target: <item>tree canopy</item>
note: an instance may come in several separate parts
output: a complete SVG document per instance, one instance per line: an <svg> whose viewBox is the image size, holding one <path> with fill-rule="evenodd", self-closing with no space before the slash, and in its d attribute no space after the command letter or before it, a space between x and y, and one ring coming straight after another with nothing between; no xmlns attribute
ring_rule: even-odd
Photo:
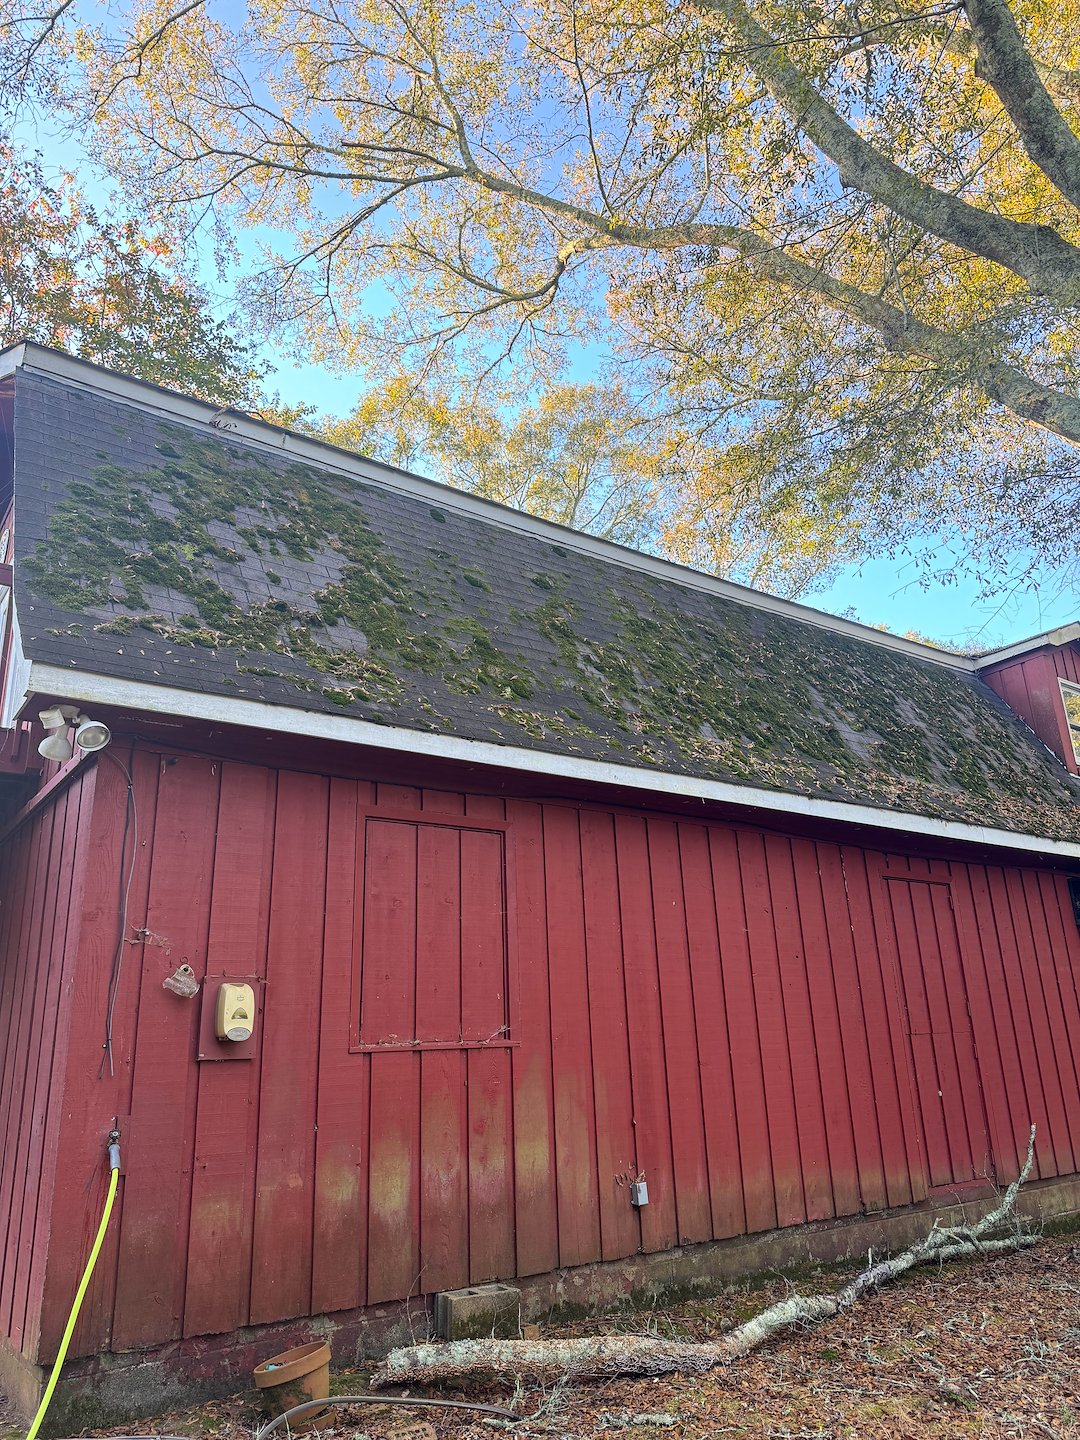
<svg viewBox="0 0 1080 1440"><path fill-rule="evenodd" d="M80 30L76 41L104 148L114 163L137 164L148 197L290 236L256 294L264 318L297 326L314 356L347 365L410 366L429 380L451 371L490 379L507 358L524 385L557 372L569 346L599 344L649 406L657 448L680 457L670 544L718 568L792 590L834 563L931 533L956 537L976 564L1012 555L1069 565L1077 557L1080 295L1080 7L1075 0L834 0L825 5L777 0L527 0L521 5L440 0L251 0L240 17L194 0L142 0L125 31Z"/></svg>
<svg viewBox="0 0 1080 1440"><path fill-rule="evenodd" d="M405 468L430 470L444 482L567 526L640 547L650 545L662 533L666 494L664 457L653 445L651 426L619 392L590 385L554 385L538 401L516 410L465 403L446 393L429 394L417 389L411 378L404 375L366 393L348 418L323 421L316 432L331 442Z"/></svg>
<svg viewBox="0 0 1080 1440"><path fill-rule="evenodd" d="M50 184L38 163L0 145L0 233L5 238L0 254L0 348L24 339L52 345L135 376L186 390L223 405L252 404L261 376L249 352L211 312L203 293L169 271L167 242L131 221L104 221L68 179Z"/></svg>

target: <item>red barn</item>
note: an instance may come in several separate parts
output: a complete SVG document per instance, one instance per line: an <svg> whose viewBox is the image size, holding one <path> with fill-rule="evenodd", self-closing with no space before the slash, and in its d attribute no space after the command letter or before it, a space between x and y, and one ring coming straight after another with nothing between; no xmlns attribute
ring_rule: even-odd
<svg viewBox="0 0 1080 1440"><path fill-rule="evenodd" d="M286 1342L326 1334L346 1361L424 1328L433 1294L495 1278L519 1283L526 1313L654 1289L703 1287L739 1270L898 1242L929 1224L926 1212L1015 1177L1032 1121L1039 1127L1031 1202L1048 1214L1080 1209L1080 780L1080 626L973 660L888 635L546 523L247 418L27 345L5 353L0 371L4 743L0 771L0 1382L29 1410L57 1348L107 1185L106 1137L122 1132L120 1198L76 1334L53 1425L73 1425L91 1400L110 1416L246 1385L249 1366ZM251 986L250 1039L218 1039L223 984ZM636 1208L625 1180L644 1174L649 1203Z"/></svg>

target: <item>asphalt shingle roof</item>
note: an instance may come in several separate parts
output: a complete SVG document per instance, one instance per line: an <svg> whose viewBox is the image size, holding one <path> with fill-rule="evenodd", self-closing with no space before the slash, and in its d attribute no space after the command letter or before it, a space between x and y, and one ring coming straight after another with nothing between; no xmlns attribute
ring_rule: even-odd
<svg viewBox="0 0 1080 1440"><path fill-rule="evenodd" d="M1063 838L1080 839L1080 787L977 676L757 606L615 563L473 513L275 453L204 425L175 421L89 388L24 369L17 374L15 403L16 597L26 652L33 659L112 676L359 717L373 721Z"/></svg>

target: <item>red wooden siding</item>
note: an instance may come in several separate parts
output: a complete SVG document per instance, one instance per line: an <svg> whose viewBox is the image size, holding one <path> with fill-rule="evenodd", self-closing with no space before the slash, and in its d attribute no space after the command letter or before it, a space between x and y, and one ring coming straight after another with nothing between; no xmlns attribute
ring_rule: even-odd
<svg viewBox="0 0 1080 1440"><path fill-rule="evenodd" d="M917 1201L933 1191L1015 1176L1031 1120L1039 1124L1039 1174L1071 1174L1080 1163L1080 939L1063 877L1047 872L907 858L704 820L369 783L136 748L133 759L139 830L116 1022L116 1075L98 1080L127 785L117 766L99 762L88 839L78 973L68 978L76 1023L51 1072L65 1076L61 1128L44 1134L61 1151L47 1273L18 1281L24 1339L36 1286L44 1285L40 1355L47 1360L57 1343L103 1184L102 1139L113 1114L121 1117L126 1167L119 1214L76 1340L78 1353L125 1348L393 1300L467 1284ZM33 972L52 985L56 905L70 907L44 860L68 839L75 784L63 805L20 831L22 868L7 866L3 883L27 911L6 921L26 958L5 958L0 1013L9 1028L42 1024L42 1009L27 1000ZM161 988L181 960L212 986L216 977L251 976L260 1000L253 1057L196 1061L199 1005ZM34 1148L6 1147L0 1195L20 1190L20 1236L38 1223L26 1196ZM35 1100L24 1103L27 1050L14 1036L15 1069L1 1081L21 1103L3 1122L32 1138ZM5 1264L37 1263L37 1251L0 1233ZM623 1178L645 1171L651 1203L635 1212Z"/></svg>
<svg viewBox="0 0 1080 1440"><path fill-rule="evenodd" d="M41 1277L49 1231L51 1186L55 1165L62 1069L56 1062L63 1052L70 991L78 943L83 849L77 844L80 816L85 823L93 800L94 778L87 772L39 807L0 847L0 1332L17 1349L30 1345L37 1332L41 1297Z"/></svg>
<svg viewBox="0 0 1080 1440"><path fill-rule="evenodd" d="M967 992L952 907L950 883L890 875L888 889L898 951L905 1034L911 1046L916 1097L926 1151L927 1179L931 1188L974 1181L994 1174Z"/></svg>
<svg viewBox="0 0 1080 1440"><path fill-rule="evenodd" d="M980 677L1018 713L1048 747L1056 753L1072 773L1080 773L1067 724L1058 681L1064 679L1080 686L1080 646L1074 642L1063 645L1049 646L981 670Z"/></svg>

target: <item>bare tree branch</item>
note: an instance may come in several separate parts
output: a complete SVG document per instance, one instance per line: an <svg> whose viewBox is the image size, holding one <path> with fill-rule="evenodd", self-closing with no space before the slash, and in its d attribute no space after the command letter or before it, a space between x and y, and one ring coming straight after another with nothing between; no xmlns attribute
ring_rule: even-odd
<svg viewBox="0 0 1080 1440"><path fill-rule="evenodd" d="M997 1204L976 1224L940 1228L936 1222L924 1238L896 1256L871 1264L835 1294L790 1297L771 1306L716 1342L685 1342L627 1334L546 1341L510 1340L478 1340L420 1344L390 1352L372 1378L372 1388L403 1384L430 1384L481 1376L529 1375L546 1380L604 1378L621 1375L699 1374L741 1358L784 1331L813 1325L842 1313L869 1294L920 1265L1010 1252L1036 1244L1037 1236L1015 1224L1013 1215L1016 1199L1033 1166L1035 1129L1032 1125L1024 1167Z"/></svg>
<svg viewBox="0 0 1080 1440"><path fill-rule="evenodd" d="M17 91L27 84L39 55L52 39L66 14L77 0L61 0L45 13L36 16L20 15L4 21L0 28L19 35L28 24L38 26L37 33L29 37L22 47L17 46L13 64L0 77L0 83Z"/></svg>

